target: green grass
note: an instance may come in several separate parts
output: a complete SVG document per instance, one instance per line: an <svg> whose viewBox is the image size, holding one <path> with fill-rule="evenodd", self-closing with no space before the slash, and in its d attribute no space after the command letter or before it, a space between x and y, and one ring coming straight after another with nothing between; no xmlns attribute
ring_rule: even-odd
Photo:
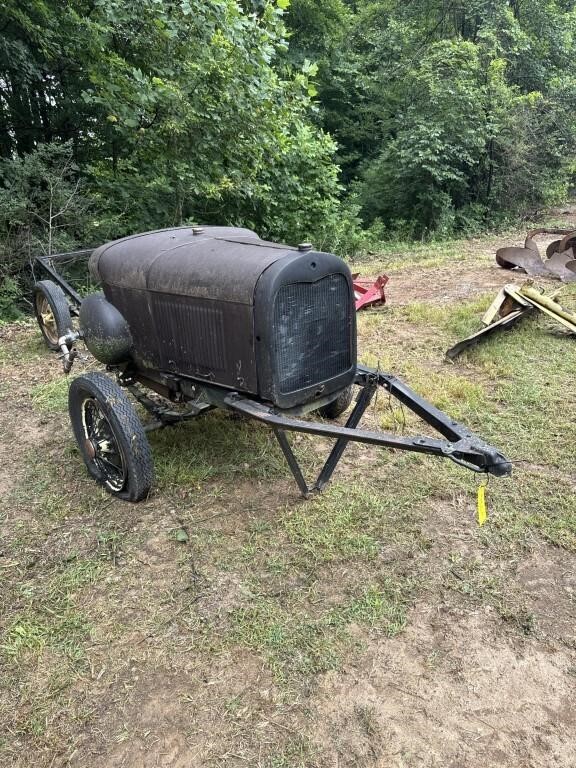
<svg viewBox="0 0 576 768"><path fill-rule="evenodd" d="M24 582L18 585L18 592L25 605L11 616L0 648L0 652L13 662L18 663L29 654L40 656L45 649L63 654L69 658L76 661L83 658L82 643L89 633L90 627L84 613L76 607L74 599L79 591L87 585L94 583L102 571L102 562L93 560L79 559L66 563L57 569L39 584Z"/></svg>
<svg viewBox="0 0 576 768"><path fill-rule="evenodd" d="M364 274L372 274L379 270L397 270L417 266L418 269L432 269L449 263L453 264L464 260L469 257L470 241L461 239L426 242L388 241L380 243L377 253L371 253L359 258L353 259L351 265L352 271L360 271Z"/></svg>
<svg viewBox="0 0 576 768"><path fill-rule="evenodd" d="M308 738L302 735L296 735L291 737L285 745L278 751L263 760L258 762L257 768L308 768L312 765L316 765L315 759L317 751Z"/></svg>
<svg viewBox="0 0 576 768"><path fill-rule="evenodd" d="M112 502L112 498L89 478L71 433L62 435L59 424L52 440L26 452L22 462L21 473L24 479L4 497L0 499L0 512L4 509L20 510L24 513L36 515L39 520L55 522L82 515L90 515L103 506L109 506Z"/></svg>
<svg viewBox="0 0 576 768"><path fill-rule="evenodd" d="M47 354L47 349L39 330L35 319L27 318L20 321L8 324L12 332L6 340L0 338L0 363L4 364L19 361L31 362ZM57 360L56 355L53 360Z"/></svg>
<svg viewBox="0 0 576 768"><path fill-rule="evenodd" d="M175 492L198 491L206 481L235 477L240 481L245 478L269 479L281 476L285 473L284 461L280 450L270 430L223 413L214 413L179 426L151 433L149 437L154 454L158 488L163 492Z"/></svg>
<svg viewBox="0 0 576 768"><path fill-rule="evenodd" d="M444 586L457 592L469 599L479 604L492 606L503 620L512 624L521 632L526 635L532 634L535 630L535 616L525 605L519 590L512 588L506 584L503 576L498 573L494 573L493 568L482 559L473 557L464 557L457 553L451 559L451 565L444 582Z"/></svg>
<svg viewBox="0 0 576 768"><path fill-rule="evenodd" d="M400 317L404 318L413 325L435 328L456 340L471 334L482 327L479 320L490 305L494 297L493 294L486 294L472 300L453 305L439 305L420 302L415 302L403 307L394 310Z"/></svg>
<svg viewBox="0 0 576 768"><path fill-rule="evenodd" d="M419 531L417 505L422 500L421 491L399 490L393 497L353 484L334 484L324 493L305 503L290 504L279 510L273 521L254 520L235 549L225 553L226 569L234 575L234 582L242 584L243 605L232 611L229 622L218 630L226 632L225 642L261 653L266 659L278 683L292 687L298 679L338 667L357 642L349 630L353 624L391 637L403 629L415 586L412 576L395 572L395 566L378 562L381 551L396 542L401 552L423 552L428 544Z"/></svg>
<svg viewBox="0 0 576 768"><path fill-rule="evenodd" d="M289 685L296 679L327 671L339 667L342 659L355 643L347 628L352 624L363 625L378 630L390 638L404 628L411 591L408 583L387 578L380 584L370 584L348 601L314 616L297 607L299 601L294 605L281 606L275 601L268 599L257 600L251 607L236 610L233 614L229 642L245 647L263 654L278 681Z"/></svg>
<svg viewBox="0 0 576 768"><path fill-rule="evenodd" d="M36 385L31 388L31 398L34 405L39 411L43 413L62 412L66 411L68 406L68 391L70 383L70 379L62 375L61 377Z"/></svg>
<svg viewBox="0 0 576 768"><path fill-rule="evenodd" d="M358 496L350 495L337 488L330 493L328 503L325 497L314 499L310 504L300 507L286 515L284 525L288 541L298 549L301 556L314 563L346 559L373 559L378 551L378 540L366 530L366 507L359 503Z"/></svg>
<svg viewBox="0 0 576 768"><path fill-rule="evenodd" d="M282 508L273 522L257 520L251 525L238 553L237 565L256 593L260 592L263 584L273 577L280 579L288 572L298 571L310 575L310 579L324 567L355 564L359 576L361 564L369 564L376 560L382 547L395 542L416 552L427 548L427 541L421 535L418 525L419 517L418 506L428 494L428 486L412 488L407 482L404 487L394 483L394 494L370 487L364 487L359 483L339 483L335 480L323 493L305 502L292 503ZM395 475L395 466L389 466L385 474ZM231 562L230 553L226 553L227 563ZM398 455L397 461L405 460L405 456ZM261 570L263 579L257 578Z"/></svg>
<svg viewBox="0 0 576 768"><path fill-rule="evenodd" d="M83 614L71 609L67 609L55 616L38 611L24 612L10 624L6 632L5 642L0 646L0 650L7 656L13 659L19 659L26 651L40 652L47 648L62 652L75 659L83 657L80 642L87 635L89 627Z"/></svg>

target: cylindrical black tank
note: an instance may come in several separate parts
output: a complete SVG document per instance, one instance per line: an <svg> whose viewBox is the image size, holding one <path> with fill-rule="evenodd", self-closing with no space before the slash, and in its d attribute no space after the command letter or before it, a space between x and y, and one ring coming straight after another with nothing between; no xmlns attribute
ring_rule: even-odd
<svg viewBox="0 0 576 768"><path fill-rule="evenodd" d="M84 342L91 353L100 361L106 364L119 364L129 360L133 344L131 333L127 322L118 309L109 302L101 292L87 296L81 303L79 315L80 329Z"/></svg>
<svg viewBox="0 0 576 768"><path fill-rule="evenodd" d="M353 286L350 271L342 260L331 254L263 241L249 230L224 227L183 227L141 234L104 245L92 254L90 261L91 274L101 282L107 300L116 307L127 322L133 342L131 354L140 368L170 372L249 393L286 409L345 388L354 378L356 362L356 335Z"/></svg>

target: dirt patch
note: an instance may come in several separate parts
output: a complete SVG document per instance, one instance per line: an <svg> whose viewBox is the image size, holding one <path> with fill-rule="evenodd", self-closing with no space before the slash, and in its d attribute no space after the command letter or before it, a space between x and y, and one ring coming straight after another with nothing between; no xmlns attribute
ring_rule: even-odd
<svg viewBox="0 0 576 768"><path fill-rule="evenodd" d="M504 270L495 263L496 249L507 246L524 246L524 236L513 238L503 236L489 241L472 239L463 244L461 258L456 257L450 264L419 269L416 264L407 269L386 270L384 261L383 268L391 279L386 288L387 301L390 306L402 306L415 302L421 302L440 305L465 299L470 299L492 291L496 293L506 283L523 283L528 277L524 272L517 270ZM540 235L536 239L541 255L545 259L546 247L559 237L555 235ZM538 278L538 283L547 286L560 286L559 281L549 278Z"/></svg>
<svg viewBox="0 0 576 768"><path fill-rule="evenodd" d="M101 689L97 700L99 712L97 726L85 734L72 753L54 765L99 768L141 768L145 767L198 768L213 764L241 765L257 763L259 755L265 754L271 742L286 739L290 734L290 717L260 659L245 652L238 651L215 658L210 662L200 655L181 655L179 667L149 669L141 655L127 658L125 667L113 682Z"/></svg>
<svg viewBox="0 0 576 768"><path fill-rule="evenodd" d="M437 267L420 271L413 268L408 272L404 270L391 273L387 291L388 306L403 306L416 302L423 302L440 305L457 300L471 299L479 295L488 293L492 290L497 291L504 285L526 276L503 270L495 264L465 262L446 267Z"/></svg>
<svg viewBox="0 0 576 768"><path fill-rule="evenodd" d="M312 718L318 727L315 740L323 757L321 766L374 766L431 766L479 768L509 765L547 768L552 764L569 768L574 765L576 716L572 705L576 681L567 668L566 656L556 649L502 636L501 627L488 611L460 614L421 602L414 608L406 634L392 641L372 640L360 664L325 676L311 705Z"/></svg>
<svg viewBox="0 0 576 768"><path fill-rule="evenodd" d="M525 597L531 609L537 617L539 630L546 635L562 642L571 648L576 648L576 573L574 556L565 551L547 546L540 546L518 566L517 577L522 586Z"/></svg>

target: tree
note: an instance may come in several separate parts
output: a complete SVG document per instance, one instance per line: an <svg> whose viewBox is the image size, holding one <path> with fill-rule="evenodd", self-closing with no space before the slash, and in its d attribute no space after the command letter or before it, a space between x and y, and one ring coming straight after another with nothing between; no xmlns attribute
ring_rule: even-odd
<svg viewBox="0 0 576 768"><path fill-rule="evenodd" d="M323 209L333 214L339 204L333 142L310 123L310 72L275 69L274 63L286 47L283 22L285 0L264 4L260 14L248 12L234 0L217 0L207 3L196 0L74 0L65 4L51 0L7 0L5 30L0 57L0 106L3 115L2 152L11 163L15 156L25 157L43 142L72 142L74 160L96 213L85 237L95 242L131 232L194 221L253 224L264 235L295 238L313 232L316 223L312 207L292 193L297 186L308 200L323 197Z"/></svg>
<svg viewBox="0 0 576 768"><path fill-rule="evenodd" d="M12 306L20 290L28 290L30 277L22 269L28 265L33 255L40 254L48 255L58 251L72 250L81 242L87 230L90 217L90 202L86 197L72 157L72 147L70 143L60 144L41 144L38 149L20 158L0 160L0 177L4 180L0 190L0 244L0 317L12 316L15 312Z"/></svg>
<svg viewBox="0 0 576 768"><path fill-rule="evenodd" d="M524 214L565 195L571 179L576 138L572 119L576 82L576 63L572 54L576 19L572 3L550 0L543 4L535 0L447 2L443 0L420 0L406 4L397 0L359 0L348 3L347 33L338 39L337 54L329 60L324 43L316 48L325 68L317 82L324 126L336 140L345 183L362 204L361 212L366 224L379 218L388 229L399 229L415 236L481 228L503 217ZM299 31L301 24L293 21L295 43L311 54L310 40L324 40L325 20L308 14L305 33Z"/></svg>

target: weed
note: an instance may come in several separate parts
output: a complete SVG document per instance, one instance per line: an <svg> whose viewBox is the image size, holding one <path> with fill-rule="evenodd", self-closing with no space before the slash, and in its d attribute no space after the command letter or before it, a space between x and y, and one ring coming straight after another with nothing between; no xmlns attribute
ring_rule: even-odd
<svg viewBox="0 0 576 768"><path fill-rule="evenodd" d="M34 386L31 390L31 398L34 405L38 410L48 413L66 411L68 406L68 391L70 382L68 378L62 376Z"/></svg>
<svg viewBox="0 0 576 768"><path fill-rule="evenodd" d="M0 647L3 654L14 661L19 661L29 652L39 654L46 648L62 653L71 659L79 660L83 655L81 642L89 632L89 625L83 613L76 608L74 602L77 592L97 579L102 571L102 563L92 559L72 558L53 570L49 577L39 584L32 582L25 582L19 585L20 596L25 602L25 606L14 613L9 622L3 643Z"/></svg>
<svg viewBox="0 0 576 768"><path fill-rule="evenodd" d="M370 738L375 737L379 730L378 724L374 707L367 705L355 705L354 711L359 723L361 730Z"/></svg>
<svg viewBox="0 0 576 768"><path fill-rule="evenodd" d="M352 623L380 629L389 637L403 629L410 592L408 585L388 579L381 584L370 586L349 601L315 616L308 615L298 604L284 607L270 599L257 601L251 607L238 609L234 613L230 641L264 653L277 679L282 682L288 682L295 677L307 676L338 667L342 657L354 642L346 629Z"/></svg>
<svg viewBox="0 0 576 768"><path fill-rule="evenodd" d="M282 749L271 755L258 764L258 768L307 768L315 763L315 758L316 750L308 739L303 735L296 735L283 745Z"/></svg>
<svg viewBox="0 0 576 768"><path fill-rule="evenodd" d="M404 628L406 620L406 608L410 593L410 582L402 582L387 578L382 583L369 586L347 606L337 612L337 621L353 622L366 625L373 628L380 627L389 638L396 635Z"/></svg>
<svg viewBox="0 0 576 768"><path fill-rule="evenodd" d="M88 633L89 627L83 615L72 608L68 608L58 615L52 615L50 609L34 611L30 610L22 612L8 627L6 632L5 641L0 648L5 655L16 660L20 659L27 651L40 652L47 648L61 652L73 659L80 659L83 654L79 643Z"/></svg>
<svg viewBox="0 0 576 768"><path fill-rule="evenodd" d="M502 576L491 571L490 565L477 558L455 558L449 572L446 586L477 602L490 605L494 608L502 619L514 625L524 634L528 635L533 633L535 628L535 617L525 606L519 591L507 585Z"/></svg>
<svg viewBox="0 0 576 768"><path fill-rule="evenodd" d="M216 413L169 430L152 433L149 438L154 451L158 485L162 491L177 492L198 490L204 482L224 477L229 478L234 476L264 479L280 476L285 471L282 455L270 431L255 424L232 418L224 413Z"/></svg>

